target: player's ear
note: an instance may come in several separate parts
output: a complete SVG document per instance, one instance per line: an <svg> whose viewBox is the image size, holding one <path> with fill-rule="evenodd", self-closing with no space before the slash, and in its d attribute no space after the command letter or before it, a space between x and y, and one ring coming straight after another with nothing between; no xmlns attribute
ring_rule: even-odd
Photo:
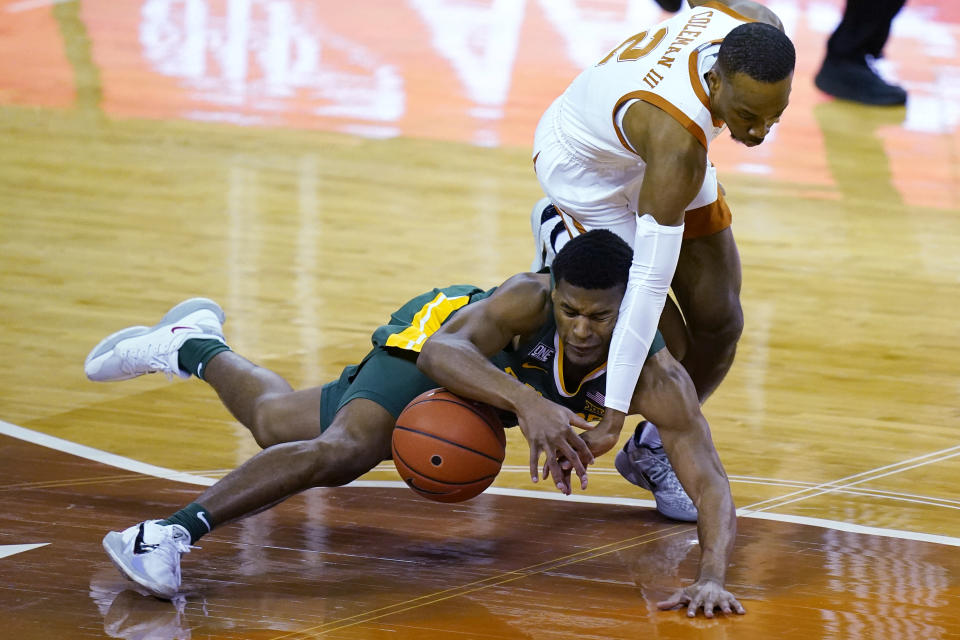
<svg viewBox="0 0 960 640"><path fill-rule="evenodd" d="M722 83L722 79L720 71L716 67L716 65L708 71L705 75L709 90L711 95L715 95L719 90Z"/></svg>

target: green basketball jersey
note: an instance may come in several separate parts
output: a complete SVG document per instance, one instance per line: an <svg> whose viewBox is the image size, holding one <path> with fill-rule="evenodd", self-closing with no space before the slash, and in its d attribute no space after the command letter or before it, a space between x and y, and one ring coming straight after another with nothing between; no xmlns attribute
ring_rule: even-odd
<svg viewBox="0 0 960 640"><path fill-rule="evenodd" d="M372 336L373 346L394 348L419 353L425 340L459 309L468 304L492 295L496 288L485 291L481 288L471 285L454 285L435 289L429 292L422 294L409 301L391 315L389 323L378 328Z"/></svg>
<svg viewBox="0 0 960 640"><path fill-rule="evenodd" d="M563 347L552 315L534 336L514 348L510 346L489 358L497 367L533 388L546 398L565 407L589 420L596 420L603 416L606 375L606 361L589 373L575 386L565 384L563 372ZM489 297L496 289L485 290L471 285L455 285L422 294L407 303L392 315L389 323L377 329L372 339L375 346L405 352L419 352L427 338L431 335L458 310L471 303ZM658 331L648 354L648 358L666 345ZM505 424L516 425L516 417L506 412L501 412Z"/></svg>
<svg viewBox="0 0 960 640"><path fill-rule="evenodd" d="M553 316L533 337L517 347L504 350L494 355L491 360L498 367L534 389L544 397L577 413L589 420L599 419L604 414L604 398L606 375L606 365L605 361L581 380L577 386L568 389L564 381L563 358L563 345L557 332Z"/></svg>

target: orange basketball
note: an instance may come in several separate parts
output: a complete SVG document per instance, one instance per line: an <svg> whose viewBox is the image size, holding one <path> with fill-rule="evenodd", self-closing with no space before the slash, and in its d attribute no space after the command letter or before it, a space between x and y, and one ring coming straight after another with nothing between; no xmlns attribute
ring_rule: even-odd
<svg viewBox="0 0 960 640"><path fill-rule="evenodd" d="M442 388L437 388L423 393L410 402L398 418L392 437L392 452L395 465L401 477L411 489L423 497L442 502L459 502L479 495L491 484L500 470L505 454L506 439L503 426L495 410L488 405L464 399Z"/></svg>

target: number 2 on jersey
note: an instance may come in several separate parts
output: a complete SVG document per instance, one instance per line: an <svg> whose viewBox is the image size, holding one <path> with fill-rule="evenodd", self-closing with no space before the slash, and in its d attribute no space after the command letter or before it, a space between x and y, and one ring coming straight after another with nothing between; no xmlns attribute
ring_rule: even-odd
<svg viewBox="0 0 960 640"><path fill-rule="evenodd" d="M650 31L644 31L629 38L611 52L596 65L599 66L606 63L614 56L618 54L617 61L631 61L639 59L648 54L661 42L666 35L667 31L666 27L663 27L654 34L646 44L643 43Z"/></svg>

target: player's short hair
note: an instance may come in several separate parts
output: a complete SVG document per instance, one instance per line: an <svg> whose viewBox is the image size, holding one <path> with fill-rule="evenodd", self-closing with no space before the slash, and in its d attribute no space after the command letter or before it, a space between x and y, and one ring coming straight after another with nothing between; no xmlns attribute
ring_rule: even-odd
<svg viewBox="0 0 960 640"><path fill-rule="evenodd" d="M586 289L607 289L616 286L626 287L633 254L631 247L615 233L605 229L598 229L589 231L572 239L563 246L554 259L551 268L555 282L564 281L571 285Z"/></svg>
<svg viewBox="0 0 960 640"><path fill-rule="evenodd" d="M793 43L782 31L770 24L758 22L751 22L736 27L724 38L719 50L717 62L720 68L728 77L741 72L760 82L773 83L781 81L795 71L796 53Z"/></svg>

